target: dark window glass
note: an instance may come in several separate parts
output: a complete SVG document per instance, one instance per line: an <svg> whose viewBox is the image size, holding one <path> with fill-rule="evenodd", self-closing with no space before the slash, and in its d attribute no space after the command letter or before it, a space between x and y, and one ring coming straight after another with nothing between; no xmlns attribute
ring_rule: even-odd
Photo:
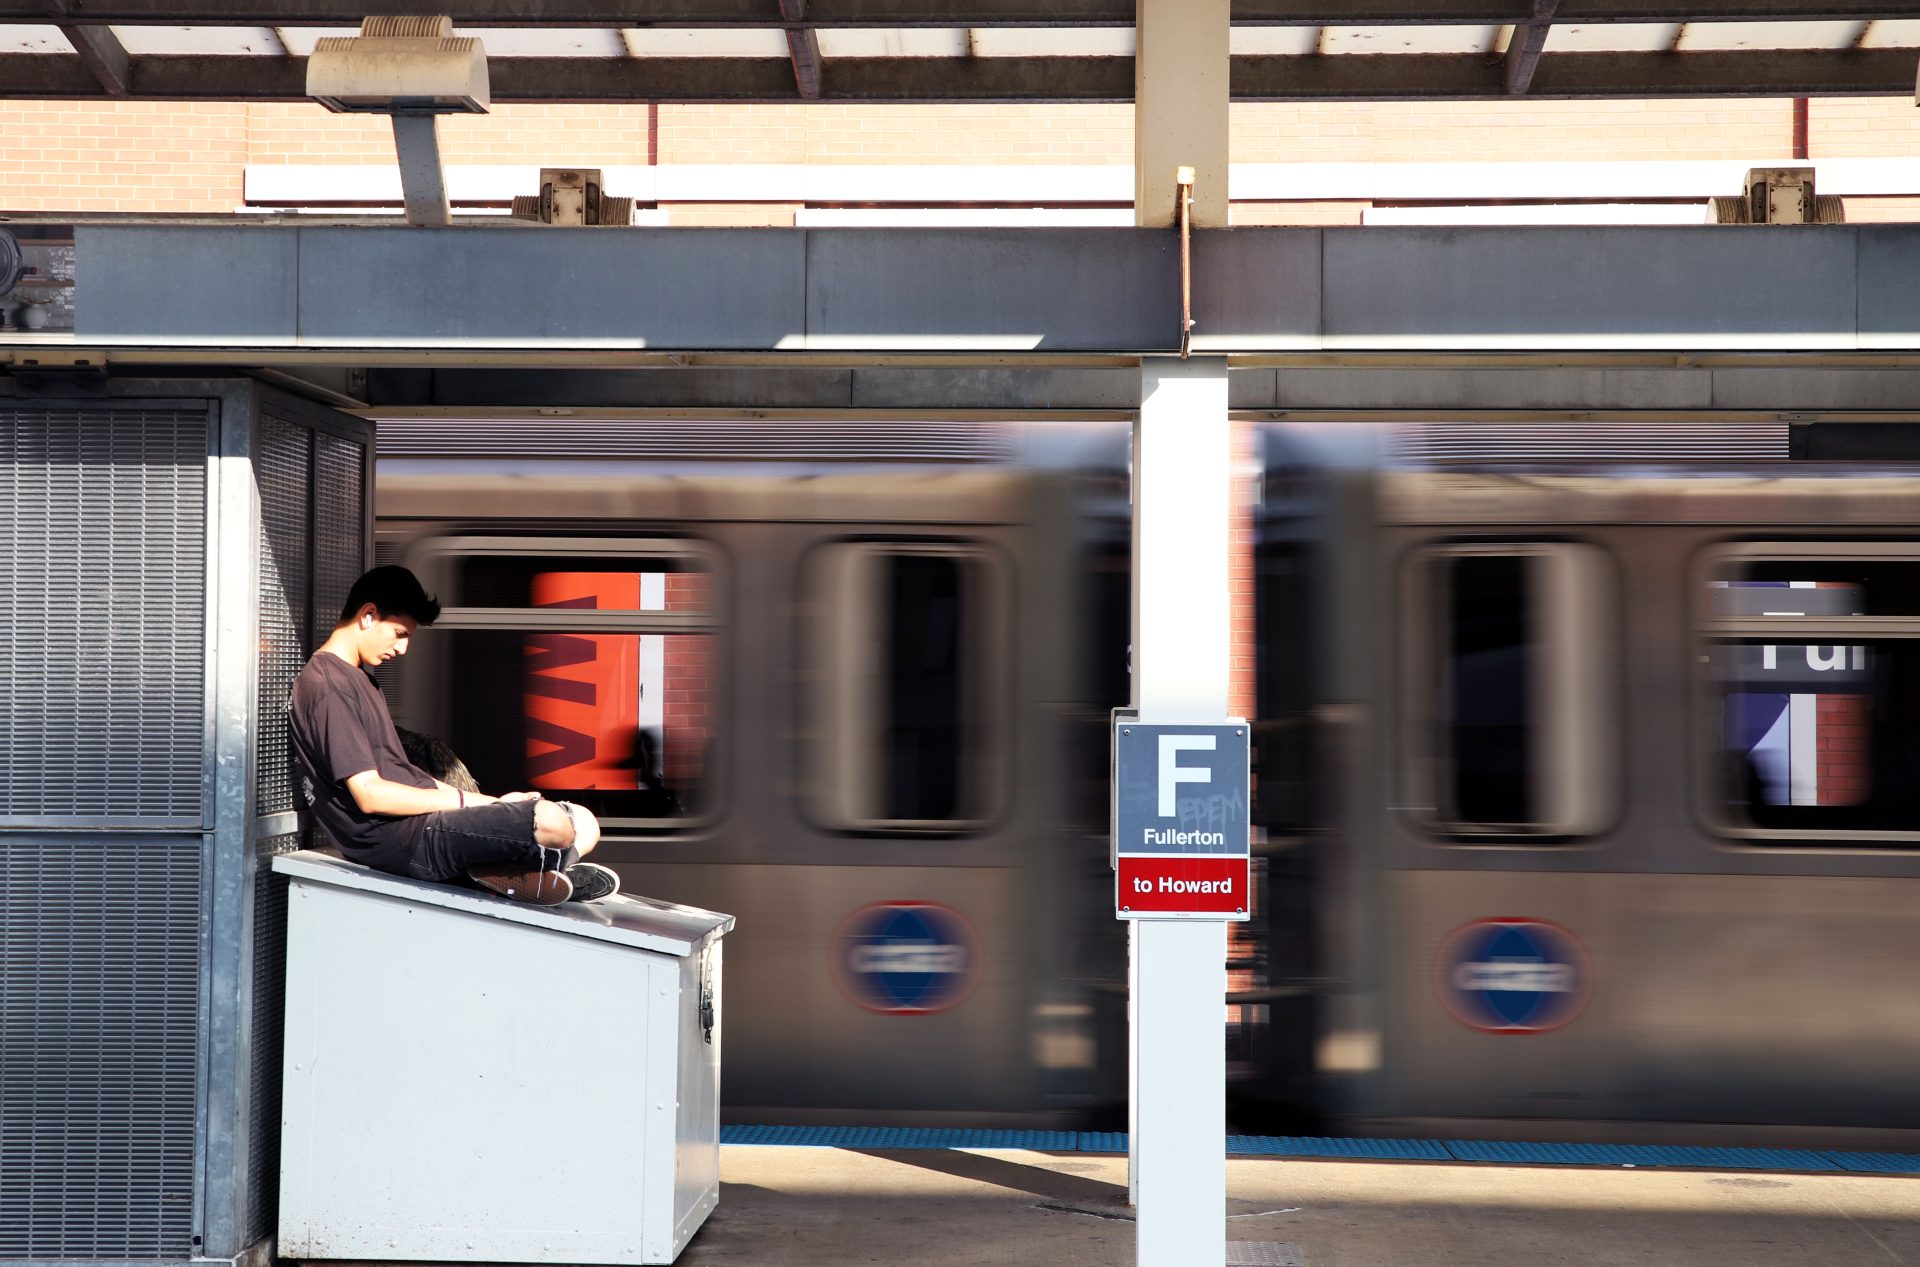
<svg viewBox="0 0 1920 1267"><path fill-rule="evenodd" d="M576 801L609 820L672 820L706 813L717 714L718 642L714 636L436 630L422 650L441 665L447 684L447 740L488 794L535 788L551 798Z"/></svg>
<svg viewBox="0 0 1920 1267"><path fill-rule="evenodd" d="M1131 695L1130 653L1131 637L1131 556L1128 542L1101 543L1084 556L1082 589L1084 642L1079 702L1072 719L1076 789L1073 799L1075 820L1088 830L1107 832L1111 810L1111 709L1128 707Z"/></svg>
<svg viewBox="0 0 1920 1267"><path fill-rule="evenodd" d="M1532 822L1532 633L1529 620L1527 558L1519 556L1460 556L1447 562L1448 661L1444 675L1442 720L1447 767L1446 794L1454 821L1471 824L1520 824Z"/></svg>
<svg viewBox="0 0 1920 1267"><path fill-rule="evenodd" d="M1710 653L1714 698L1711 741L1719 763L1719 796L1731 821L1756 827L1800 831L1920 831L1920 684L1920 641L1896 640L1824 644L1763 642L1757 639L1716 643Z"/></svg>
<svg viewBox="0 0 1920 1267"><path fill-rule="evenodd" d="M1252 821L1279 829L1306 826L1310 817L1311 763L1311 616L1310 555L1304 547L1290 543L1262 545L1256 553L1256 645L1257 719L1253 724L1255 782Z"/></svg>
<svg viewBox="0 0 1920 1267"><path fill-rule="evenodd" d="M960 818L960 782L963 754L967 748L962 707L961 561L950 557L914 554L889 556L884 563L883 600L887 626L884 643L884 818L907 820Z"/></svg>

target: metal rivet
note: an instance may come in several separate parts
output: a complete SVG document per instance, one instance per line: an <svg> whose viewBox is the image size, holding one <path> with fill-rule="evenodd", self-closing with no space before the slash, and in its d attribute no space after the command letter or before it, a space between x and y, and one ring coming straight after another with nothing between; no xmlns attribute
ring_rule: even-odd
<svg viewBox="0 0 1920 1267"><path fill-rule="evenodd" d="M1130 735L1131 733L1130 728L1123 728L1122 735Z"/></svg>

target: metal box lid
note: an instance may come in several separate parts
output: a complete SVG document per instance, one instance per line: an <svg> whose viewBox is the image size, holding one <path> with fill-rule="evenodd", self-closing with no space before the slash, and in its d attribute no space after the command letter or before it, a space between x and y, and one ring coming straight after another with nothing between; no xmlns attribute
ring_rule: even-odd
<svg viewBox="0 0 1920 1267"><path fill-rule="evenodd" d="M735 920L729 915L628 894L589 903L567 903L550 908L506 900L488 893L390 875L318 851L303 851L273 857L273 869L293 880L322 884L451 909L684 958L733 929Z"/></svg>

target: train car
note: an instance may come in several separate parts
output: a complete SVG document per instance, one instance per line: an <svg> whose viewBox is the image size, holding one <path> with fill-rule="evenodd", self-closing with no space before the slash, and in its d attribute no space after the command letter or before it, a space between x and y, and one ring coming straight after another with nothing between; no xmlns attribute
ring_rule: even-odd
<svg viewBox="0 0 1920 1267"><path fill-rule="evenodd" d="M1261 696L1256 810L1289 912L1267 935L1273 978L1309 987L1270 1016L1268 1060L1244 1084L1256 1099L1354 1133L1779 1140L1920 1126L1920 1001L1912 966L1920 957L1920 484L1910 468L1790 461L1785 427L1653 423L1639 427L1281 424L1263 428L1264 480L1258 537Z"/></svg>
<svg viewBox="0 0 1920 1267"><path fill-rule="evenodd" d="M1090 1106L1124 1102L1124 937L1112 919L1105 827L1105 710L1126 700L1125 424L1013 429L946 423L723 425L598 420L591 424L382 423L376 557L412 567L445 607L408 659L381 672L398 723L449 741L486 789L534 788L593 808L606 830L598 853L637 895L728 911L724 1103L732 1120L1032 1124L1080 1122Z"/></svg>

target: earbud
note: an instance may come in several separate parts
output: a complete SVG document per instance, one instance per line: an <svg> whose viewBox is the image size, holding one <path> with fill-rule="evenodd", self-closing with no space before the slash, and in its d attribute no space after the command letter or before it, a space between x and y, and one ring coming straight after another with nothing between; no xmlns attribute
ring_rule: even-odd
<svg viewBox="0 0 1920 1267"><path fill-rule="evenodd" d="M371 628L372 622L372 617L363 615L360 623L363 628Z"/></svg>

